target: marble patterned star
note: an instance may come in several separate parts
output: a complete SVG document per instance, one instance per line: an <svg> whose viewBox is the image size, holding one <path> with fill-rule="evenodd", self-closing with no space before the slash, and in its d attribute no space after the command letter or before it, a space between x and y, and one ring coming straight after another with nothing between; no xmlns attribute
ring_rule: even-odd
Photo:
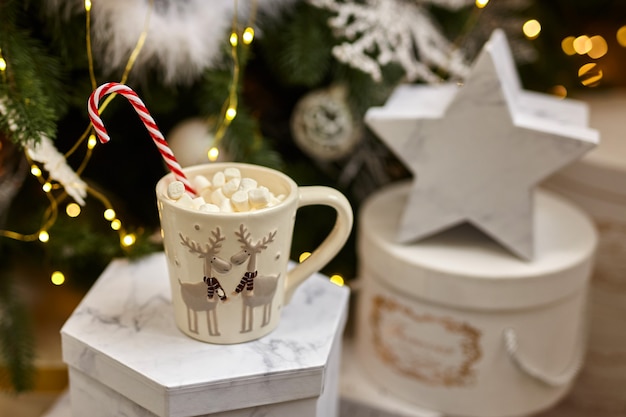
<svg viewBox="0 0 626 417"><path fill-rule="evenodd" d="M383 107L370 108L364 117L367 124L414 174L415 178L397 233L398 242L408 243L430 236L464 222L471 223L516 255L526 260L533 259L533 189L544 179L581 156L599 143L598 132L588 127L588 109L584 103L569 99L561 100L552 96L523 90L504 32L496 29L475 61L463 85L450 84L434 85L405 85L398 88Z"/></svg>

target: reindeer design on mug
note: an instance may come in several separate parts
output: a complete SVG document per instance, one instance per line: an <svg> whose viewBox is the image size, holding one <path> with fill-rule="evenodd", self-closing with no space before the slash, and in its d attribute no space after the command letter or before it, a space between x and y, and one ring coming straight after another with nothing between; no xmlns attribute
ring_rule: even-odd
<svg viewBox="0 0 626 417"><path fill-rule="evenodd" d="M241 224L239 230L235 234L241 244L242 250L230 257L230 261L236 265L242 265L246 260L248 261L246 271L232 295L242 294L242 320L241 333L252 331L253 323L253 309L259 306L263 306L263 315L261 327L268 325L271 318L271 312L272 302L277 289L278 281L280 274L272 275L259 275L256 264L256 259L257 255L267 248L269 244L273 242L277 232L275 231L271 232L265 237L254 243L252 242L251 235L245 226Z"/></svg>
<svg viewBox="0 0 626 417"><path fill-rule="evenodd" d="M191 253L197 253L199 258L203 258L204 262L204 272L203 282L195 283L184 283L179 280L181 288L181 295L187 307L187 314L189 331L198 334L197 321L197 313L200 311L206 311L207 315L207 322L209 335L214 336L220 336L216 312L216 308L218 303L214 296L217 295L222 301L226 301L227 297L225 292L217 278L213 276L213 270L218 273L224 274L230 271L232 266L231 263L217 256L225 238L218 227L210 233L214 236L209 238L209 243L203 246L180 233L181 244L187 247ZM206 286L206 297L204 289Z"/></svg>

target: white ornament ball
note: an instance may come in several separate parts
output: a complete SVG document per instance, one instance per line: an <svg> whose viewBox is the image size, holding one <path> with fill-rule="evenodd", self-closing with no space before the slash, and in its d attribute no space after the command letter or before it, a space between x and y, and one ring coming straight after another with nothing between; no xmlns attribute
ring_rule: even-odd
<svg viewBox="0 0 626 417"><path fill-rule="evenodd" d="M357 122L347 101L345 87L335 86L330 88L311 92L305 96L297 103L291 118L291 130L296 143L301 150L314 158L324 160L335 160L343 158L352 152L362 137L362 124Z"/></svg>
<svg viewBox="0 0 626 417"><path fill-rule="evenodd" d="M179 164L184 167L201 164L209 162L208 153L210 149L214 147L215 137L209 130L209 126L204 119L199 117L185 120L181 122L172 129L166 139ZM215 161L227 161L227 156L223 150L218 147L219 151L219 156Z"/></svg>

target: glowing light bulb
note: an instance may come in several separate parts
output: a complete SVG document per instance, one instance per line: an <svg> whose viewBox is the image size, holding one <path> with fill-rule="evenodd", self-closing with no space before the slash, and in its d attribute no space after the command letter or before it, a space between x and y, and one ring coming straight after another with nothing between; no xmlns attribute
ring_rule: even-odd
<svg viewBox="0 0 626 417"><path fill-rule="evenodd" d="M584 35L577 37L573 42L574 51L580 55L583 55L587 53L591 50L592 46L592 43L589 37L585 35Z"/></svg>
<svg viewBox="0 0 626 417"><path fill-rule="evenodd" d="M301 263L305 261L311 254L310 252L304 252L300 254L299 258L299 262Z"/></svg>
<svg viewBox="0 0 626 417"><path fill-rule="evenodd" d="M81 207L76 203L71 203L66 206L66 214L70 217L74 218L78 216L81 212Z"/></svg>
<svg viewBox="0 0 626 417"><path fill-rule="evenodd" d="M51 191L52 187L52 184L49 182L45 182L42 187L43 191L47 193Z"/></svg>
<svg viewBox="0 0 626 417"><path fill-rule="evenodd" d="M126 247L132 246L136 241L136 237L134 234L130 233L123 236L121 240L122 245Z"/></svg>
<svg viewBox="0 0 626 417"><path fill-rule="evenodd" d="M337 274L330 276L330 282L334 284L339 286L343 286L344 284L344 280L342 276Z"/></svg>
<svg viewBox="0 0 626 417"><path fill-rule="evenodd" d="M476 7L481 8L482 8L486 7L489 1L490 0L476 0L475 3Z"/></svg>
<svg viewBox="0 0 626 417"><path fill-rule="evenodd" d="M244 31L242 35L242 39L244 44L248 45L253 41L254 37L254 29L250 27L247 27Z"/></svg>
<svg viewBox="0 0 626 417"><path fill-rule="evenodd" d="M556 85L549 89L549 93L553 94L559 98L563 98L567 97L567 88L562 85Z"/></svg>
<svg viewBox="0 0 626 417"><path fill-rule="evenodd" d="M526 21L523 25L522 30L525 36L529 39L536 39L539 35L541 31L541 26L539 22L535 19L533 19Z"/></svg>
<svg viewBox="0 0 626 417"><path fill-rule="evenodd" d="M217 160L219 156L219 150L217 147L213 147L211 148L210 148L207 154L209 161L213 162Z"/></svg>
<svg viewBox="0 0 626 417"><path fill-rule="evenodd" d="M60 285L64 284L65 280L65 277L63 273L59 271L56 271L51 274L51 282L55 285Z"/></svg>
<svg viewBox="0 0 626 417"><path fill-rule="evenodd" d="M587 87L594 87L598 85L603 77L603 72L596 63L587 63L579 68L578 74L581 84Z"/></svg>
<svg viewBox="0 0 626 417"><path fill-rule="evenodd" d="M598 59L605 55L608 51L608 46L606 40L601 36L597 35L590 38L592 46L588 52L588 56L593 59Z"/></svg>
<svg viewBox="0 0 626 417"><path fill-rule="evenodd" d="M4 58L0 56L0 71L5 71L7 66L6 62Z"/></svg>
<svg viewBox="0 0 626 417"><path fill-rule="evenodd" d="M230 121L231 121L235 118L237 114L237 110L233 107L229 107L226 112L225 114L225 118Z"/></svg>
<svg viewBox="0 0 626 417"><path fill-rule="evenodd" d="M88 147L88 149L94 149L97 144L97 139L95 135L93 134L91 134L88 139L87 145Z"/></svg>
<svg viewBox="0 0 626 417"><path fill-rule="evenodd" d="M573 36L569 36L565 38L564 38L561 43L562 50L563 50L565 54L571 56L576 54L576 51L574 47L574 40L577 39Z"/></svg>
<svg viewBox="0 0 626 417"><path fill-rule="evenodd" d="M42 171L41 170L38 166L34 165L32 165L31 168L31 174L36 177L40 177L42 175Z"/></svg>
<svg viewBox="0 0 626 417"><path fill-rule="evenodd" d="M235 32L231 33L230 38L229 40L231 45L234 47L238 45L238 37L237 33L233 33Z"/></svg>
<svg viewBox="0 0 626 417"><path fill-rule="evenodd" d="M47 231L43 230L39 232L38 239L43 243L44 243L48 242L50 237Z"/></svg>
<svg viewBox="0 0 626 417"><path fill-rule="evenodd" d="M622 47L626 47L626 25L619 28L616 34L616 37L618 42Z"/></svg>
<svg viewBox="0 0 626 417"><path fill-rule="evenodd" d="M110 225L112 229L117 231L117 230L121 229L121 227L122 225L120 220L118 219L114 219L111 223Z"/></svg>
<svg viewBox="0 0 626 417"><path fill-rule="evenodd" d="M86 11L90 11L92 4L91 5L91 0L85 0L84 6L85 4L85 9Z"/></svg>
<svg viewBox="0 0 626 417"><path fill-rule="evenodd" d="M110 221L114 220L116 216L116 211L110 208L104 211L103 215L106 220Z"/></svg>

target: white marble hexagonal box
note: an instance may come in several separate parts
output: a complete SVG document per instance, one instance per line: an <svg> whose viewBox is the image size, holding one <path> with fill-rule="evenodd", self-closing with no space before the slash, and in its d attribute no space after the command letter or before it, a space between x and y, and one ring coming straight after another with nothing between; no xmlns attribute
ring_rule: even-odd
<svg viewBox="0 0 626 417"><path fill-rule="evenodd" d="M270 334L256 341L234 345L216 345L199 342L181 333L175 325L171 304L165 257L161 252L135 262L114 260L93 286L62 328L63 357L69 368L72 416L106 417L123 415L135 417L160 416L178 417L205 416L239 417L257 415L269 416L330 417L338 415L338 383L342 333L346 321L349 289L335 285L320 274L313 275L297 291L289 305L283 309L280 326Z"/></svg>

